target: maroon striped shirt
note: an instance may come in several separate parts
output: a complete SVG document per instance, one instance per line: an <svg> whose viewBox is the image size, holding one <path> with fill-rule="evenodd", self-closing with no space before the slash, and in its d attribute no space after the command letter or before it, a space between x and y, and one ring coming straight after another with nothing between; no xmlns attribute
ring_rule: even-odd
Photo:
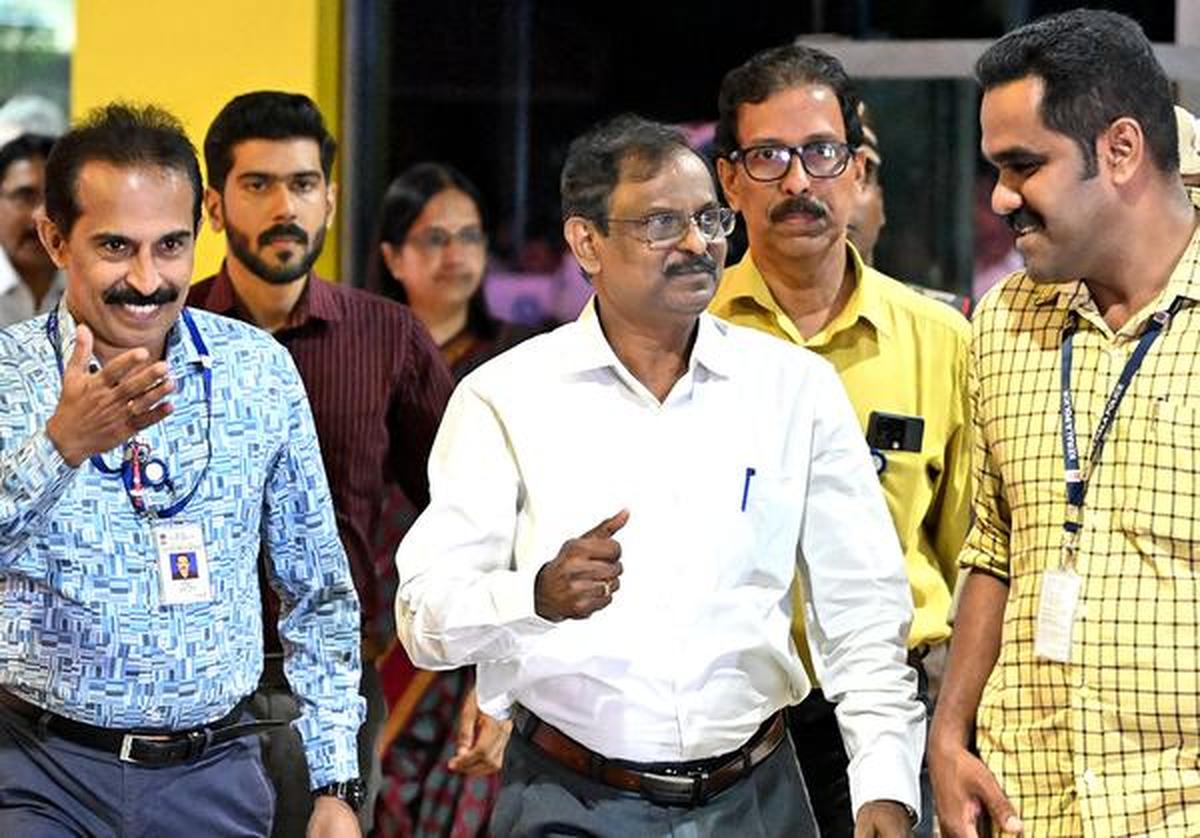
<svg viewBox="0 0 1200 838"><path fill-rule="evenodd" d="M354 288L327 282L312 274L285 327L273 335L289 350L307 389L341 535L362 605L364 627L371 625L381 606L371 545L380 517L386 487L398 485L420 510L429 502L427 460L441 416L454 383L426 329L406 306ZM223 264L220 273L190 287L188 305L253 323L251 316L240 303ZM277 650L274 612L264 616L269 651Z"/></svg>

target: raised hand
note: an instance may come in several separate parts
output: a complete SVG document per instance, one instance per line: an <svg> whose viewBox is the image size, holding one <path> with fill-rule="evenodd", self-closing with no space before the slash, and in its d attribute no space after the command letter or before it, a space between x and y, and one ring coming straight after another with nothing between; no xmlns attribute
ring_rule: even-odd
<svg viewBox="0 0 1200 838"><path fill-rule="evenodd" d="M88 368L94 339L89 328L81 323L77 329L74 349L64 368L61 394L55 410L46 425L46 434L68 464L76 468L91 455L109 450L126 441L136 433L164 419L172 410L172 404L163 400L176 388L169 376L166 361L152 362L146 349L140 347L126 351L93 373Z"/></svg>
<svg viewBox="0 0 1200 838"><path fill-rule="evenodd" d="M582 535L563 543L556 557L541 568L535 581L535 611L546 620L581 619L608 605L619 587L621 545L612 537L628 522L629 510L622 510Z"/></svg>

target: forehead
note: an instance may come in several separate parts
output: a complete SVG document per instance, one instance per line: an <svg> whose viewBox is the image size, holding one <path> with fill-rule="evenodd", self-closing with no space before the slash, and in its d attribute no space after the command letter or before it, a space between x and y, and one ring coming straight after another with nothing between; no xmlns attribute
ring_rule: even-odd
<svg viewBox="0 0 1200 838"><path fill-rule="evenodd" d="M680 149L663 160L658 169L650 179L638 179L631 174L629 166L622 164L621 176L609 202L615 214L620 214L618 209L634 211L645 208L656 207L679 209L694 209L716 201L715 185L708 167L695 153Z"/></svg>
<svg viewBox="0 0 1200 838"><path fill-rule="evenodd" d="M478 209L470 196L458 189L450 188L437 193L426 203L414 225L415 227L424 226L480 223L480 216Z"/></svg>
<svg viewBox="0 0 1200 838"><path fill-rule="evenodd" d="M797 144L810 139L825 138L845 140L846 134L839 102L833 89L825 84L806 83L776 91L759 103L744 103L738 107L737 122L739 144L744 146L769 141L778 141Z"/></svg>
<svg viewBox="0 0 1200 838"><path fill-rule="evenodd" d="M149 165L121 166L101 161L88 161L80 170L76 187L76 199L80 214L72 231L104 231L140 239L151 239L171 232L193 229L193 186L187 174L175 169Z"/></svg>
<svg viewBox="0 0 1200 838"><path fill-rule="evenodd" d="M18 159L10 163L4 173L2 183L9 188L24 183L40 182L44 179L45 165L45 159L39 156L28 158Z"/></svg>
<svg viewBox="0 0 1200 838"><path fill-rule="evenodd" d="M277 140L273 139L251 139L237 143L232 150L232 175L249 173L286 174L308 171L321 172L319 145L315 139L304 137Z"/></svg>
<svg viewBox="0 0 1200 838"><path fill-rule="evenodd" d="M1040 111L1044 87L1041 78L1028 76L993 87L984 93L980 107L981 147L985 157L994 161L997 156L1016 148L1033 149L1064 141L1070 142L1069 138L1050 129L1043 122Z"/></svg>

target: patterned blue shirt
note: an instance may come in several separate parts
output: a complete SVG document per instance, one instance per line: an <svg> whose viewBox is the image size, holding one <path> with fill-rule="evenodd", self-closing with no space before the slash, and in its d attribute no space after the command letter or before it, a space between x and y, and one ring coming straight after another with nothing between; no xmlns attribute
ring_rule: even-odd
<svg viewBox="0 0 1200 838"><path fill-rule="evenodd" d="M360 697L359 608L346 557L341 545L306 393L288 352L265 333L237 321L195 310L191 313L212 359L211 427L205 399L201 358L180 321L167 337L166 359L177 385L170 416L141 435L167 467L172 485L147 491L148 507L164 509L199 485L188 505L169 521L200 525L210 566L211 601L197 604L161 604L153 521L135 512L120 477L102 474L90 461L73 470L44 433L61 391L61 378L45 315L0 331L0 686L38 706L79 721L112 728L190 728L218 719L255 689L262 669L262 619L257 563L261 545L270 557L271 581L283 603L279 630L287 655L285 671L303 712L295 723L304 742L313 787L358 776L356 735L365 711ZM62 304L58 336L64 359L73 353L75 322ZM122 447L102 455L108 467L120 465ZM210 433L213 458L204 471Z"/></svg>

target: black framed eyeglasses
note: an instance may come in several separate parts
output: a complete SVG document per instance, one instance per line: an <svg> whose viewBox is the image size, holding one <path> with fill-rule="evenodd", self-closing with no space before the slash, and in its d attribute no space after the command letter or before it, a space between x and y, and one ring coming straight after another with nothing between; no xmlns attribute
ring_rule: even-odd
<svg viewBox="0 0 1200 838"><path fill-rule="evenodd" d="M814 178L832 178L840 176L846 169L853 152L849 144L828 140L818 140L799 146L789 146L781 144L763 144L735 150L728 157L733 162L741 162L747 174L751 179L762 182L769 182L783 179L788 173L794 159L798 158L807 175Z"/></svg>
<svg viewBox="0 0 1200 838"><path fill-rule="evenodd" d="M640 239L654 249L665 248L675 244L686 236L693 223L696 227L702 239L709 244L723 239L733 232L736 219L735 213L727 207L710 207L691 214L681 211L662 211L631 219L607 218L608 223L634 225L641 228Z"/></svg>

